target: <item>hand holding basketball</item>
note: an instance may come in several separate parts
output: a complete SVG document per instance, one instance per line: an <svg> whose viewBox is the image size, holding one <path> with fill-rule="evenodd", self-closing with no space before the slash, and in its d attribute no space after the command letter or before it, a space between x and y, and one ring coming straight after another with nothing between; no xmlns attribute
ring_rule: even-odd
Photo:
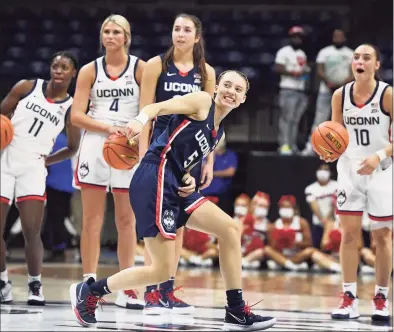
<svg viewBox="0 0 394 332"><path fill-rule="evenodd" d="M321 159L327 162L332 162L339 158L345 151L347 147L349 141L349 137L346 128L338 122L331 121L327 121L322 123L313 131L312 138L312 146L315 152L319 155Z"/></svg>
<svg viewBox="0 0 394 332"><path fill-rule="evenodd" d="M143 124L140 121L133 119L127 125L125 130L125 134L128 139L132 139L137 137L141 132L143 128Z"/></svg>
<svg viewBox="0 0 394 332"><path fill-rule="evenodd" d="M138 143L133 140L128 140L126 136L114 134L108 137L104 144L103 149L103 155L105 160L110 167L121 170L128 170L132 168L139 162L139 158Z"/></svg>

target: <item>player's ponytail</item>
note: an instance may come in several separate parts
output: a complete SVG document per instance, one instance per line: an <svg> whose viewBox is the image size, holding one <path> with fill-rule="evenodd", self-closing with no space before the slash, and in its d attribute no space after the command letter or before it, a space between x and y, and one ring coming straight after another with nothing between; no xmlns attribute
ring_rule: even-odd
<svg viewBox="0 0 394 332"><path fill-rule="evenodd" d="M193 50L193 59L194 65L198 67L198 72L201 77L201 86L203 90L208 77L206 69L205 54L204 44L204 40L202 32L202 23L199 18L193 15L183 13L176 16L175 20L180 17L185 18L190 20L194 23L196 31L196 37L199 37L199 41L194 45ZM174 48L175 48L173 44L166 52L163 57L162 64L162 72L168 72L169 62L173 60Z"/></svg>

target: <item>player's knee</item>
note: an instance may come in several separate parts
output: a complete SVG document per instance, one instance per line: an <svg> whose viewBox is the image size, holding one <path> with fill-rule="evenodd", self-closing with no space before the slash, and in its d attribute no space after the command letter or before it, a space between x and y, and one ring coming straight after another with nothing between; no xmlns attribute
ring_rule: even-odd
<svg viewBox="0 0 394 332"><path fill-rule="evenodd" d="M82 224L82 230L83 232L87 232L90 234L99 234L101 231L103 220L101 216L96 215L93 215L89 216L84 216Z"/></svg>
<svg viewBox="0 0 394 332"><path fill-rule="evenodd" d="M376 247L391 245L392 241L392 236L391 229L387 228L383 228L381 229L375 230L372 232L372 236L374 241L376 245Z"/></svg>
<svg viewBox="0 0 394 332"><path fill-rule="evenodd" d="M116 218L116 225L118 232L121 231L126 231L126 230L135 228L135 223L133 220L132 216L128 214L123 214L117 217Z"/></svg>
<svg viewBox="0 0 394 332"><path fill-rule="evenodd" d="M359 236L356 235L360 233L360 232L359 228L353 227L342 228L342 243L346 245L348 245L352 244L356 246L358 245Z"/></svg>

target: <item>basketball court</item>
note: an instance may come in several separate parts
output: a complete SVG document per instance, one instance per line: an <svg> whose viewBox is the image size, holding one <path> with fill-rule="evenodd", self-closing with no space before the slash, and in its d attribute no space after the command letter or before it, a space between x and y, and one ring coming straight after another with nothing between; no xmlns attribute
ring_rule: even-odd
<svg viewBox="0 0 394 332"><path fill-rule="evenodd" d="M393 331L392 322L384 324L372 323L370 318L372 297L375 283L374 275L362 275L359 279L358 295L360 299L359 308L361 316L358 320L348 321L335 321L330 319L330 311L338 305L341 281L339 274L327 274L313 272L243 271L244 297L250 305L263 300L251 309L255 312L264 315L271 315L277 318L277 324L269 330L276 331ZM216 331L220 330L224 316L225 295L223 282L218 269L200 268L187 269L181 267L178 273L176 285L184 285L184 293L180 292L176 295L197 307L194 317L185 315L143 316L142 311L119 308L114 305L116 295L112 294L105 298L108 303L97 309L98 326L92 330L103 331L186 331ZM86 331L86 329L77 324L74 318L69 300L69 284L81 280L82 270L80 264L69 263L65 264L45 264L42 271L44 296L47 302L47 307L26 306L27 290L27 274L25 264L8 264L10 279L13 283L14 304L10 305L1 305L1 331ZM117 271L117 265L101 264L98 273L99 277L108 276ZM144 288L138 288L140 298ZM392 303L392 296L390 295L390 306Z"/></svg>

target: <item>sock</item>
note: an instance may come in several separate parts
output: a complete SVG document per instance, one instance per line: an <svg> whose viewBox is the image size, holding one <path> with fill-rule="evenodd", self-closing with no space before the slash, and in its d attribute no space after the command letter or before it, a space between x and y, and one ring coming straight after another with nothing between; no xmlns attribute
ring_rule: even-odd
<svg viewBox="0 0 394 332"><path fill-rule="evenodd" d="M295 265L292 261L288 260L286 260L284 266L286 268L290 270L294 270L293 271L297 269L297 265Z"/></svg>
<svg viewBox="0 0 394 332"><path fill-rule="evenodd" d="M388 295L389 287L384 287L376 285L375 286L375 295L377 295L379 293L383 294L387 300Z"/></svg>
<svg viewBox="0 0 394 332"><path fill-rule="evenodd" d="M165 282L160 284L159 286L159 290L160 289L164 291L172 290L174 286L174 277L172 277L167 281Z"/></svg>
<svg viewBox="0 0 394 332"><path fill-rule="evenodd" d="M102 296L106 295L111 293L111 292L108 287L107 280L109 278L105 278L98 281L96 281L90 285L90 288L92 292L100 294Z"/></svg>
<svg viewBox="0 0 394 332"><path fill-rule="evenodd" d="M357 282L352 282L354 283L343 283L343 291L344 293L348 291L351 292L356 298L357 288Z"/></svg>
<svg viewBox="0 0 394 332"><path fill-rule="evenodd" d="M37 276L32 276L28 275L28 283L30 283L34 281L38 281L41 282L41 274Z"/></svg>
<svg viewBox="0 0 394 332"><path fill-rule="evenodd" d="M330 264L329 269L332 271L337 272L341 272L341 265L335 262L334 262Z"/></svg>
<svg viewBox="0 0 394 332"><path fill-rule="evenodd" d="M147 286L146 289L146 293L151 293L153 289L154 290L158 289L157 288L157 285L149 285L151 286Z"/></svg>
<svg viewBox="0 0 394 332"><path fill-rule="evenodd" d="M242 290L240 289L235 289L231 290L227 290L226 292L228 307L230 308L239 307L243 307L244 305L244 303L242 295Z"/></svg>
<svg viewBox="0 0 394 332"><path fill-rule="evenodd" d="M8 271L6 270L2 272L0 272L0 280L4 281L6 283L9 281L8 276Z"/></svg>
<svg viewBox="0 0 394 332"><path fill-rule="evenodd" d="M83 274L83 281L85 282L91 277L95 279L93 280L97 280L97 274L95 273L85 273L87 274Z"/></svg>

